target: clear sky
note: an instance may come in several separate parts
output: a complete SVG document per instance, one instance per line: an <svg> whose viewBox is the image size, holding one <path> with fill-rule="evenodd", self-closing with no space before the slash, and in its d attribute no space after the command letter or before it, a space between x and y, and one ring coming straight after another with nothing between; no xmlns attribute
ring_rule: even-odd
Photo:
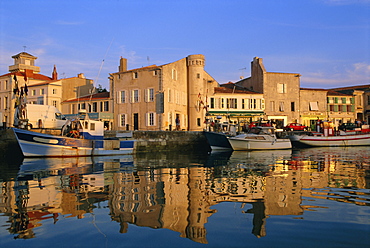
<svg viewBox="0 0 370 248"><path fill-rule="evenodd" d="M236 82L241 76L250 77L250 64L254 57L262 57L267 72L301 73L301 87L322 88L370 84L370 0L151 0L63 0L59 1L41 0L0 0L0 75L8 73L8 66L13 64L12 56L20 52L25 51L37 57L36 65L41 67L41 74L50 76L55 63L59 77L72 77L83 72L86 77L95 80L96 84L108 88L108 75L118 71L119 60L121 56L128 59L128 70L152 64L160 65L176 61L192 54L203 54L206 58L205 70L219 83Z"/></svg>

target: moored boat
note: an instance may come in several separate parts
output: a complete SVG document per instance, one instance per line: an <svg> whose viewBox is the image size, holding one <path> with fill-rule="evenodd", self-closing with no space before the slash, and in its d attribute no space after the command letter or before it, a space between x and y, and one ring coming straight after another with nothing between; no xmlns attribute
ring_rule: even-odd
<svg viewBox="0 0 370 248"><path fill-rule="evenodd" d="M62 136L40 133L23 129L13 128L14 132L24 156L27 157L72 157L95 156L122 155L133 153L134 145L135 140L121 140L117 138L113 139L104 139L104 126L103 122L91 120L84 120L76 119L67 121L62 130Z"/></svg>
<svg viewBox="0 0 370 248"><path fill-rule="evenodd" d="M292 148L290 139L286 138L280 138L277 136L273 127L267 127L269 126L263 127L258 126L254 127L247 133L240 134L234 137L230 137L229 140L231 146L233 150L262 150L283 149L288 149Z"/></svg>
<svg viewBox="0 0 370 248"><path fill-rule="evenodd" d="M341 147L354 146L370 146L370 131L368 125L364 125L360 128L357 128L353 130L347 131L340 130L335 132L330 122L324 122L323 128L322 132L312 132L300 135L292 135L288 136L292 142L295 146L322 147L336 147L343 146Z"/></svg>
<svg viewBox="0 0 370 248"><path fill-rule="evenodd" d="M318 134L312 135L306 135L291 137L297 145L314 147L315 146L319 147L338 146L370 146L370 133L353 133L351 134L331 136L317 135Z"/></svg>
<svg viewBox="0 0 370 248"><path fill-rule="evenodd" d="M223 150L232 150L232 148L228 139L228 137L226 134L218 132L213 132L205 131L203 132L210 146L212 151Z"/></svg>

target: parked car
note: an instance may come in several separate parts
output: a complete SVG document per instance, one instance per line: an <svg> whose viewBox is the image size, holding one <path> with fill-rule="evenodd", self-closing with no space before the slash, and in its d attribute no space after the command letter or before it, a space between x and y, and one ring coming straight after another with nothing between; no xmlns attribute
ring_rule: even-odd
<svg viewBox="0 0 370 248"><path fill-rule="evenodd" d="M349 130L353 130L358 127L357 126L355 123L343 123L339 125L338 128L338 129L344 131Z"/></svg>
<svg viewBox="0 0 370 248"><path fill-rule="evenodd" d="M303 124L295 123L289 123L284 129L287 131L306 131L308 130L307 126L301 125Z"/></svg>
<svg viewBox="0 0 370 248"><path fill-rule="evenodd" d="M270 122L263 120L261 121L255 121L250 123L248 127L249 127L249 129L253 127L260 126L271 126Z"/></svg>

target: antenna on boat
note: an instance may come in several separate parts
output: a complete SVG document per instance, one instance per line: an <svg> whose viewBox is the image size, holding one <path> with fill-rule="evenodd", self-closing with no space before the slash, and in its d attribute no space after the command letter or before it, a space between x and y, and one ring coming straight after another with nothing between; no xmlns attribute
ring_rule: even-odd
<svg viewBox="0 0 370 248"><path fill-rule="evenodd" d="M114 39L114 37L113 37L107 49L100 66L96 79L93 83L93 89L91 89L89 102L91 103L92 97L94 90L93 90L97 84L103 65L105 61L105 59L109 51Z"/></svg>

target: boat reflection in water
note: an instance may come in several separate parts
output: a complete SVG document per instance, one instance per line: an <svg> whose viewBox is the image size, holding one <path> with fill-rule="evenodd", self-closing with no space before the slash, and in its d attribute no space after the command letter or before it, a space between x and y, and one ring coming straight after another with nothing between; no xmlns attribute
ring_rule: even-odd
<svg viewBox="0 0 370 248"><path fill-rule="evenodd" d="M171 153L164 153L110 157L94 157L39 159L24 159L16 178L2 181L2 193L0 197L0 218L7 218L6 230L16 238L29 239L44 235L35 231L49 220L56 225L67 218L75 218L76 223L95 211L99 204L105 203L109 211L110 220L119 223L119 232L130 234L129 224L154 229L162 228L180 233L180 236L202 244L208 243L206 225L218 213L216 209L218 204L226 202L242 203L240 212L253 215L253 222L244 224L257 237L266 237L266 222L268 216L302 216L305 211L321 208L313 205L304 205L303 197L322 198L353 204L368 206L370 201L369 192L369 179L364 173L369 173L370 147L348 148L315 148L300 150L246 151L212 153L208 155L182 155ZM81 235L87 230L82 228Z"/></svg>

